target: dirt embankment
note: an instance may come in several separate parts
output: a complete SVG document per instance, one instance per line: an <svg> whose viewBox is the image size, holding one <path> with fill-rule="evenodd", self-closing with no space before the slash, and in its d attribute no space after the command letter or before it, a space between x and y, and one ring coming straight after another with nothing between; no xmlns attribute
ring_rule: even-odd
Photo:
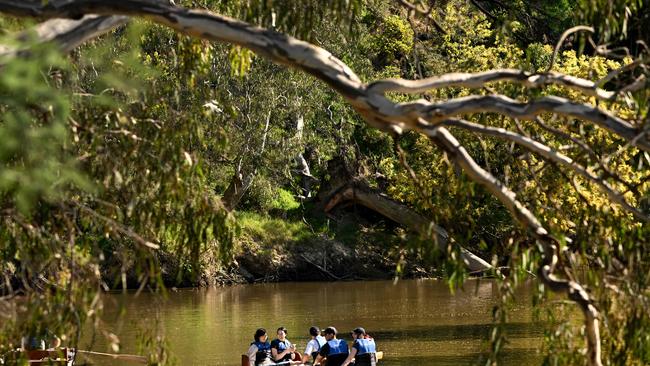
<svg viewBox="0 0 650 366"><path fill-rule="evenodd" d="M295 281L333 281L390 279L395 277L396 273L397 263L390 255L380 248L360 244L352 248L340 242L321 236L321 237L297 244L291 243L267 249L251 246L246 247L230 266L226 267L216 266L211 269L206 269L201 278L199 285L207 286L218 284ZM401 277L410 278L420 278L431 277L435 275L432 269L420 264L415 260L402 262Z"/></svg>

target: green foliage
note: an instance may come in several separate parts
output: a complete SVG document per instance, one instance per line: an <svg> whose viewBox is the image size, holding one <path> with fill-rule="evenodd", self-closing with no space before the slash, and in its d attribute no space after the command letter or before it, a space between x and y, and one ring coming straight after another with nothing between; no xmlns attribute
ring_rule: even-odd
<svg viewBox="0 0 650 366"><path fill-rule="evenodd" d="M354 247L371 248L398 259L398 274L409 259L434 262L455 290L468 276L460 259L459 244L511 270L498 281L500 298L493 315L496 326L490 340L493 359L508 345L504 326L515 288L539 268L541 252L498 200L459 171L428 139L410 132L397 139L369 127L340 97L309 76L271 64L240 48L219 45L179 35L166 28L134 21L128 28L122 28L75 51L68 61L46 49L33 49L33 57L7 62L0 75L0 271L10 282L0 282L2 296L16 288L25 292L25 306L0 319L0 351L14 347L19 335L55 332L74 345L83 324L100 321L101 288L139 286L161 291L164 283L196 283L207 265L227 262L239 253L264 253L271 262L275 249L315 240L316 232ZM575 21L575 4L569 1L540 1L482 2L491 13L481 13L464 1L436 2L446 34L435 33L423 22L406 20L401 8L382 3L355 1L201 1L178 1L179 5L208 7L280 31L313 38L352 67L365 80L389 77L431 76L448 72L472 72L504 67L541 71L549 66L554 38ZM563 244L564 264L588 284L602 312L603 349L611 365L650 364L648 293L648 227L637 222L591 184L568 170L547 167L542 159L512 144L452 128L453 133L479 164L516 191L517 196L558 238L566 235L573 240ZM327 162L336 157L345 161L362 180L443 226L454 240L442 257L429 237L414 238L385 220L349 219L334 226L308 215L313 203L297 202L295 193L304 188L294 162L301 153L317 180L308 193L314 194L330 178ZM589 143L598 156L609 155L608 167L634 186L626 195L633 204L648 205L648 156L607 132L573 119L542 116L550 127ZM581 363L580 328L561 319L574 310L568 306L559 306L540 288L535 300L551 323L544 348L547 364ZM606 176L593 157L532 121L515 121L490 114L464 116L472 122L527 133L603 176L617 189L626 190L630 187ZM602 40L626 36L630 21L641 22L646 2L613 1L581 1L585 18L595 22ZM492 83L488 89L448 88L425 93L422 97L432 101L495 92L523 101L554 94L593 104L597 101L556 85L532 90L504 83ZM578 54L572 49L559 54L553 70L596 81L630 61ZM625 95L626 103L603 101L599 106L637 124L647 119L647 89ZM222 207L222 195L237 178L251 183L237 207L236 219ZM152 365L169 363L164 340L143 331L143 347L150 350ZM2 25L16 29L21 22L2 18ZM412 96L391 94L395 101L413 100ZM171 257L176 268L162 272Z"/></svg>
<svg viewBox="0 0 650 366"><path fill-rule="evenodd" d="M317 28L322 19L328 19L329 23L341 28L351 27L355 18L359 13L365 1L359 0L329 0L324 2L316 0L235 0L224 1L216 0L204 0L196 1L182 0L176 4L191 7L204 7L221 12L229 13L239 19L284 33L295 35L301 38L309 39L315 35L313 31Z"/></svg>
<svg viewBox="0 0 650 366"><path fill-rule="evenodd" d="M621 40L628 37L628 33L631 28L641 28L638 30L647 32L647 14L650 4L647 0L582 0L578 2L583 17L587 22L587 24L592 24L597 27L599 39L604 42Z"/></svg>
<svg viewBox="0 0 650 366"><path fill-rule="evenodd" d="M563 0L540 0L535 2L520 0L514 0L503 2L477 0L481 11L494 23L493 28L503 35L510 37L522 47L526 47L529 43L544 42L555 43L562 33L577 23L576 12L578 7L575 1Z"/></svg>
<svg viewBox="0 0 650 366"><path fill-rule="evenodd" d="M0 138L3 142L0 146L0 199L14 202L17 209L24 215L29 215L33 207L40 201L52 203L60 199L69 184L89 190L91 185L78 171L74 160L67 150L68 133L66 126L70 113L70 101L67 96L58 94L55 84L65 70L65 63L57 54L48 49L35 49L33 58L12 60L5 64L0 75ZM54 79L44 74L43 65L51 65Z"/></svg>
<svg viewBox="0 0 650 366"><path fill-rule="evenodd" d="M408 22L396 15L388 15L383 17L377 18L372 21L366 20L370 27L375 29L366 43L366 48L378 59L381 64L389 64L398 59L410 53L413 48L413 31Z"/></svg>
<svg viewBox="0 0 650 366"><path fill-rule="evenodd" d="M241 233L238 238L240 245L262 245L268 247L274 247L282 244L297 243L301 242L309 238L313 235L308 226L302 221L294 221L262 215L252 212L242 212L237 215L237 223L240 227Z"/></svg>
<svg viewBox="0 0 650 366"><path fill-rule="evenodd" d="M296 201L296 200L293 194L287 190L282 188L277 188L277 195L271 204L271 208L283 211L288 211L296 209L300 207L300 203Z"/></svg>

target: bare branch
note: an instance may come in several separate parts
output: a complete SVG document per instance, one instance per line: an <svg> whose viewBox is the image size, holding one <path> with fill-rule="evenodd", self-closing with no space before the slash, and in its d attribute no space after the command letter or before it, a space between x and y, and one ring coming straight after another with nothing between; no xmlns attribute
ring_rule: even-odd
<svg viewBox="0 0 650 366"><path fill-rule="evenodd" d="M650 151L650 140L641 130L628 122L605 111L587 104L574 102L564 98L553 96L548 96L527 102L520 102L501 95L495 95L479 96L474 95L465 97L457 98L437 103L430 103L423 101L399 104L400 113L394 117L405 116L401 119L408 123L415 116L421 118L430 123L435 124L454 116L476 113L492 112L515 118L534 120L540 113L553 113L564 116L589 121L618 135L644 151Z"/></svg>
<svg viewBox="0 0 650 366"><path fill-rule="evenodd" d="M492 127L474 123L460 119L448 119L443 122L444 125L459 127L470 131L493 136L513 142L539 155L545 159L566 167L570 169L589 181L597 185L613 201L642 221L649 222L650 218L638 209L628 203L621 193L617 191L606 181L573 160L569 157L533 139L502 128Z"/></svg>
<svg viewBox="0 0 650 366"><path fill-rule="evenodd" d="M557 43L553 53L548 67L546 71L549 72L553 67L558 53L562 45L567 37L572 34L581 31L585 31L590 33L594 33L594 28L587 26L579 25L566 30L561 36Z"/></svg>
<svg viewBox="0 0 650 366"><path fill-rule="evenodd" d="M604 90L598 87L598 84L588 80L567 75L553 71L542 74L535 74L516 69L498 69L476 73L450 73L421 80L387 79L377 81L369 84L368 91L378 93L395 92L415 94L438 88L453 87L482 88L486 83L505 81L515 82L530 88L536 88L552 84L564 86L604 100L608 100L615 96L614 92Z"/></svg>
<svg viewBox="0 0 650 366"><path fill-rule="evenodd" d="M39 43L46 43L51 42L57 46L61 52L66 53L71 51L87 41L95 38L121 25L126 24L128 17L122 16L108 16L86 15L79 20L59 19L54 19L46 21L38 25L32 30L18 34L16 38L20 41L30 41L32 37L36 37L35 41ZM0 57L13 57L29 53L29 49L17 49L11 46L3 45L0 48Z"/></svg>
<svg viewBox="0 0 650 366"><path fill-rule="evenodd" d="M554 274L558 260L558 240L549 234L533 214L520 202L516 198L516 194L492 175L477 164L464 148L448 130L441 126L430 128L423 120L421 124L422 132L428 136L440 147L449 154L456 164L462 167L466 174L474 181L482 185L497 198L509 209L512 215L518 222L531 231L543 247L544 251L543 262L539 270L539 274L544 284L554 292L565 293L567 297L579 305L585 317L586 335L588 346L588 358L590 365L602 366L599 327L599 312L586 290L578 283L572 280L565 280L558 277Z"/></svg>

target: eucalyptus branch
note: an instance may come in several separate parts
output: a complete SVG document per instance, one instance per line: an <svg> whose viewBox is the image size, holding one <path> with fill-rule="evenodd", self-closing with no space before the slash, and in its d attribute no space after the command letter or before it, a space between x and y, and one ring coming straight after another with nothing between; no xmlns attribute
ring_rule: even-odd
<svg viewBox="0 0 650 366"><path fill-rule="evenodd" d="M569 157L533 139L502 128L481 125L460 119L448 119L443 122L444 125L453 126L477 133L494 136L503 139L514 142L528 150L537 154L545 159L566 167L596 185L612 200L639 219L645 222L650 222L650 218L638 209L627 202L624 196L614 188L605 180L587 169Z"/></svg>
<svg viewBox="0 0 650 366"><path fill-rule="evenodd" d="M128 17L124 16L100 16L91 14L83 16L82 18L77 20L63 19L51 19L39 24L29 31L22 32L16 36L16 40L25 42L50 43L54 44L61 52L66 53L71 51L86 42L110 31L119 26L128 23ZM9 45L0 45L0 57L12 57L29 55L29 48L19 48Z"/></svg>
<svg viewBox="0 0 650 366"><path fill-rule="evenodd" d="M571 117L592 122L598 126L622 137L633 145L645 151L650 151L650 140L642 129L608 112L586 104L574 102L564 98L553 96L548 96L527 102L520 102L502 95L472 95L434 103L420 101L398 104L398 114L393 118L410 124L415 117L420 118L434 125L451 117L476 113L496 113L513 118L533 120L542 113L553 113L567 117ZM407 124L401 127L412 127Z"/></svg>
<svg viewBox="0 0 650 366"><path fill-rule="evenodd" d="M559 244L558 239L554 238L538 220L521 202L516 199L516 194L492 175L477 164L466 150L448 130L441 126L430 128L424 123L423 132L428 136L460 166L471 179L480 184L500 200L503 205L508 208L514 218L523 226L528 229L542 246L544 254L542 264L539 268L539 275L544 284L553 292L563 293L570 299L578 304L585 317L585 332L587 340L588 361L590 365L602 366L601 355L599 321L599 312L586 290L578 283L571 279L562 279L555 274L559 262L558 250Z"/></svg>
<svg viewBox="0 0 650 366"><path fill-rule="evenodd" d="M567 37L572 34L577 32L584 31L591 33L594 33L594 28L589 26L579 25L580 26L575 26L566 30L561 36L557 43L553 53L548 67L546 71L549 72L553 67L555 63L557 55L562 45Z"/></svg>
<svg viewBox="0 0 650 366"><path fill-rule="evenodd" d="M540 74L532 73L517 69L496 69L483 72L471 73L451 73L419 80L408 80L392 78L376 81L369 84L368 91L377 93L396 92L414 94L422 93L434 89L450 87L483 88L487 83L508 81L517 83L529 88L537 88L549 85L559 85L605 100L612 99L616 93L599 88L600 84L584 79L552 71Z"/></svg>

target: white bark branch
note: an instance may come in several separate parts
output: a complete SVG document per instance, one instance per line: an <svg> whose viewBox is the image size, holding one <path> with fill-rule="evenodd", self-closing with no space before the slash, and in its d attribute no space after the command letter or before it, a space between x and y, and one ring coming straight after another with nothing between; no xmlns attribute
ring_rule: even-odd
<svg viewBox="0 0 650 366"><path fill-rule="evenodd" d="M422 100L398 105L400 111L395 119L402 121L406 124L410 124L413 118L422 119L434 125L452 117L477 113L496 113L513 118L533 120L542 113L554 113L561 116L570 117L591 122L623 138L627 141L633 141L635 146L645 151L650 151L650 138L646 132L624 120L608 112L586 104L574 102L565 98L554 96L548 96L527 102L520 102L502 95L473 95L457 98L437 103L430 103Z"/></svg>
<svg viewBox="0 0 650 366"><path fill-rule="evenodd" d="M70 52L82 44L101 35L110 31L116 27L128 23L128 17L124 16L108 16L86 15L79 20L61 19L52 19L39 24L30 31L21 33L16 36L17 41L35 41L39 43L47 43L51 42L58 47L59 50L64 53ZM0 57L9 58L29 53L29 49L21 49L8 45L0 45Z"/></svg>
<svg viewBox="0 0 650 366"><path fill-rule="evenodd" d="M545 159L566 167L572 170L589 181L595 184L613 201L642 221L649 222L650 218L638 209L627 202L624 196L614 188L605 180L579 164L569 157L533 139L502 128L481 125L460 119L449 119L443 122L444 125L459 127L477 133L493 136L513 142L539 155Z"/></svg>
<svg viewBox="0 0 650 366"><path fill-rule="evenodd" d="M449 154L456 164L462 167L466 174L473 180L482 185L508 208L515 219L522 225L530 230L544 249L543 263L539 268L540 277L546 286L552 291L564 294L579 305L585 318L588 358L589 364L595 366L602 366L599 327L599 312L586 290L578 282L558 278L555 274L558 258L557 252L558 248L557 238L552 237L532 213L516 198L516 194L492 175L477 164L462 145L458 141L447 129L441 126L433 128L429 128L425 125L424 133Z"/></svg>
<svg viewBox="0 0 650 366"><path fill-rule="evenodd" d="M368 91L380 93L393 92L416 94L435 89L450 87L483 88L487 83L508 81L517 83L530 88L536 88L548 85L559 85L582 92L587 95L596 97L600 99L607 100L615 96L615 92L603 90L594 82L556 72L550 72L539 74L535 74L516 69L498 69L475 73L451 73L419 80L407 80L394 78L381 80L369 84Z"/></svg>

